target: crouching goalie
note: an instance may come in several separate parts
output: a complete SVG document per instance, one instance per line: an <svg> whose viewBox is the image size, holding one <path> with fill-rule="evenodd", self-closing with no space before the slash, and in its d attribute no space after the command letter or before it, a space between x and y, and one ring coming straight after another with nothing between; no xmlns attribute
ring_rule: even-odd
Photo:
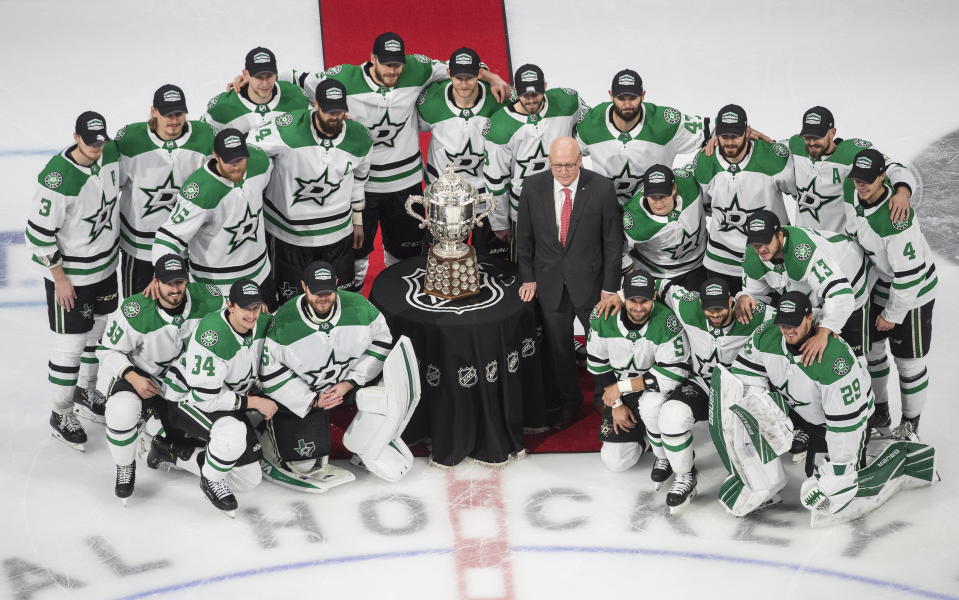
<svg viewBox="0 0 959 600"><path fill-rule="evenodd" d="M719 500L731 514L740 517L783 501L779 493L786 485L785 473L778 457L788 452L792 439L792 426L786 412L793 410L812 426L806 465L807 480L802 484L801 503L812 512L812 526L857 518L878 507L899 489L932 483L935 453L933 447L911 442L897 442L883 447L878 456L866 466L867 422L875 407L868 374L842 339L830 336L820 359L803 364L802 345L816 332L809 297L795 290L781 296L774 321L759 328L728 370L718 366L713 375L709 415L710 431L724 466L730 474L720 488Z"/></svg>
<svg viewBox="0 0 959 600"><path fill-rule="evenodd" d="M359 294L338 290L335 272L331 264L316 260L306 267L301 284L304 293L289 299L277 312L268 334L260 372L263 391L280 405L278 412L267 422L262 441L264 459L261 465L268 481L305 492L318 493L354 480L352 472L329 463L330 441L329 410L339 405L354 391L358 412L344 438L345 447L356 453L353 462L385 480L398 481L409 469L414 458L400 437L419 399L418 369L409 339L402 338L395 345L384 318L377 309ZM384 373L384 386L362 388Z"/></svg>

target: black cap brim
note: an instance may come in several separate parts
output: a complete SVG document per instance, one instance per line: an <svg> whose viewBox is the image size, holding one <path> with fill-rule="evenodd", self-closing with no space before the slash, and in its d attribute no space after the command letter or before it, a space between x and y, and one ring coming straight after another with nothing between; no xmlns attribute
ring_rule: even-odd
<svg viewBox="0 0 959 600"><path fill-rule="evenodd" d="M94 133L86 132L78 134L85 145L93 145L105 143L111 139L106 133Z"/></svg>
<svg viewBox="0 0 959 600"><path fill-rule="evenodd" d="M862 181L870 184L875 182L883 173L874 173L870 171L858 169L853 167L846 178L855 181Z"/></svg>
<svg viewBox="0 0 959 600"><path fill-rule="evenodd" d="M167 116L174 113L186 113L188 112L186 104L182 103L183 104L168 105L162 108L157 108L157 112L162 116Z"/></svg>
<svg viewBox="0 0 959 600"><path fill-rule="evenodd" d="M376 53L377 60L382 64L405 64L405 54L401 53L387 52Z"/></svg>
<svg viewBox="0 0 959 600"><path fill-rule="evenodd" d="M770 232L765 230L757 232L751 232L746 235L746 246L756 244L764 245L769 244L775 235L775 231Z"/></svg>
<svg viewBox="0 0 959 600"><path fill-rule="evenodd" d="M729 299L732 297L728 295L720 295L718 296L701 296L700 299L701 305L703 309L723 308L724 309L729 308Z"/></svg>
<svg viewBox="0 0 959 600"><path fill-rule="evenodd" d="M807 125L809 124L803 126L803 127L799 134L800 137L810 137L821 138L826 136L830 128L822 125Z"/></svg>
<svg viewBox="0 0 959 600"><path fill-rule="evenodd" d="M774 325L792 327L798 327L803 321L807 313L798 312L785 313L779 311L774 319Z"/></svg>
<svg viewBox="0 0 959 600"><path fill-rule="evenodd" d="M747 126L743 125L732 125L718 124L715 130L715 134L719 136L725 135L742 136L746 133Z"/></svg>

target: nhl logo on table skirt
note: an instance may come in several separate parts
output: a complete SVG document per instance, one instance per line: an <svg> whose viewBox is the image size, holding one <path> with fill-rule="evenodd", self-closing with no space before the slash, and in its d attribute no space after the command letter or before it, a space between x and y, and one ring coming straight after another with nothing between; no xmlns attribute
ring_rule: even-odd
<svg viewBox="0 0 959 600"><path fill-rule="evenodd" d="M440 383L441 376L441 372L437 366L430 364L428 364L425 377L428 384L432 387L437 387Z"/></svg>
<svg viewBox="0 0 959 600"><path fill-rule="evenodd" d="M507 369L509 373L516 373L518 369L519 363L519 355L517 351L510 351L507 356Z"/></svg>
<svg viewBox="0 0 959 600"><path fill-rule="evenodd" d="M476 368L472 366L462 367L458 369L458 381L461 386L467 388L473 387L477 383L478 377Z"/></svg>
<svg viewBox="0 0 959 600"><path fill-rule="evenodd" d="M498 380L498 361L494 360L486 364L485 369L485 373L487 382L492 383Z"/></svg>
<svg viewBox="0 0 959 600"><path fill-rule="evenodd" d="M411 273L403 277L407 284L406 300L408 304L419 309L430 312L462 314L469 311L481 310L497 304L504 296L504 290L502 284L495 278L490 276L484 271L480 270L480 289L479 293L467 299L447 300L426 294L423 285L425 278L425 272L423 268L418 268Z"/></svg>
<svg viewBox="0 0 959 600"><path fill-rule="evenodd" d="M523 358L528 358L534 355L536 351L535 342L532 338L525 338L522 342L520 351Z"/></svg>

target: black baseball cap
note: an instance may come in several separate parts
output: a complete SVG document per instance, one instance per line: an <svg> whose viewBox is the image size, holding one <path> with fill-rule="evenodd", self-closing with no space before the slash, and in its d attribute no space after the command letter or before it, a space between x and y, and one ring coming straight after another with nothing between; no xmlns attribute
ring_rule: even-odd
<svg viewBox="0 0 959 600"><path fill-rule="evenodd" d="M341 111L345 112L348 111L347 95L346 89L343 83L335 79L325 79L318 84L315 91L315 98L320 110L326 113Z"/></svg>
<svg viewBox="0 0 959 600"><path fill-rule="evenodd" d="M249 308L256 304L265 304L259 285L252 280L244 278L241 278L232 284L229 293L228 300L242 308Z"/></svg>
<svg viewBox="0 0 959 600"><path fill-rule="evenodd" d="M477 76L481 68L481 62L478 54L471 48L463 47L454 51L451 55L448 64L450 76L462 75Z"/></svg>
<svg viewBox="0 0 959 600"><path fill-rule="evenodd" d="M731 292L729 285L725 279L718 277L710 277L705 280L699 289L701 305L703 309L718 308L729 308L729 300L731 297Z"/></svg>
<svg viewBox="0 0 959 600"><path fill-rule="evenodd" d="M397 34L393 32L386 32L379 35L374 41L372 53L376 56L380 63L386 64L397 63L405 63L405 45L403 39Z"/></svg>
<svg viewBox="0 0 959 600"><path fill-rule="evenodd" d="M611 86L611 93L613 97L624 95L640 96L643 92L643 85L641 77L636 71L629 69L625 69L616 73L613 78Z"/></svg>
<svg viewBox="0 0 959 600"><path fill-rule="evenodd" d="M226 128L215 135L214 144L214 151L224 162L229 163L242 158L249 158L249 153L245 137L239 130L232 128Z"/></svg>
<svg viewBox="0 0 959 600"><path fill-rule="evenodd" d="M186 261L178 255L170 253L159 258L154 266L154 274L157 280L163 283L168 283L178 280L188 280L188 273Z"/></svg>
<svg viewBox="0 0 959 600"><path fill-rule="evenodd" d="M829 130L835 127L834 118L830 110L821 106L816 106L807 110L803 115L803 124L799 135L803 137L813 137L820 138L825 136Z"/></svg>
<svg viewBox="0 0 959 600"><path fill-rule="evenodd" d="M310 263L306 268L303 274L303 280L311 293L316 294L329 292L337 290L335 269L332 264L323 260L318 260Z"/></svg>
<svg viewBox="0 0 959 600"><path fill-rule="evenodd" d="M82 140L85 144L90 145L102 143L110 140L107 132L105 119L100 113L93 111L85 111L78 116L75 125L75 132Z"/></svg>
<svg viewBox="0 0 959 600"><path fill-rule="evenodd" d="M667 166L660 164L655 164L646 170L644 176L644 196L663 195L672 195L675 180L672 169Z"/></svg>
<svg viewBox="0 0 959 600"><path fill-rule="evenodd" d="M524 64L517 69L514 75L513 82L515 88L518 94L522 95L528 93L544 93L546 88L545 78L543 72L538 66L531 64Z"/></svg>
<svg viewBox="0 0 959 600"><path fill-rule="evenodd" d="M794 290L786 293L781 296L777 305L777 313L773 323L776 325L784 325L788 327L796 327L801 324L806 315L812 314L812 307L809 299L806 293Z"/></svg>
<svg viewBox="0 0 959 600"><path fill-rule="evenodd" d="M624 298L628 299L633 298L638 298L653 299L655 295L655 281L652 275L648 272L644 270L638 270L625 276L623 288L624 294Z"/></svg>
<svg viewBox="0 0 959 600"><path fill-rule="evenodd" d="M746 244L768 244L772 239L776 232L781 229L781 223L779 217L773 212L766 210L759 210L746 220Z"/></svg>
<svg viewBox="0 0 959 600"><path fill-rule="evenodd" d="M165 84L156 90L153 97L153 106L161 116L166 116L173 113L181 112L184 113L188 112L184 94L181 88L172 84Z"/></svg>
<svg viewBox="0 0 959 600"><path fill-rule="evenodd" d="M251 77L261 73L266 73L277 74L278 71L275 54L270 50L263 47L256 47L248 52L245 59L245 67Z"/></svg>
<svg viewBox="0 0 959 600"><path fill-rule="evenodd" d="M740 106L733 104L728 104L720 109L717 115L715 126L715 133L717 136L726 135L742 136L745 132L747 127L747 116L745 110Z"/></svg>
<svg viewBox="0 0 959 600"><path fill-rule="evenodd" d="M881 175L885 172L886 168L885 158L882 153L873 148L867 148L857 153L853 161L853 165L847 177L848 179L864 181L868 183L872 183Z"/></svg>

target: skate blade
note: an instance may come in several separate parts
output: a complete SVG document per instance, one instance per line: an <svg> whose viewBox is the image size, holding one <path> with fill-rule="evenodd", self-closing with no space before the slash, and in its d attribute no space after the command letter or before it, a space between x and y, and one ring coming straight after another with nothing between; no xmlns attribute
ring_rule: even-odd
<svg viewBox="0 0 959 600"><path fill-rule="evenodd" d="M128 502L128 498L120 498L122 507L126 508Z"/></svg>
<svg viewBox="0 0 959 600"><path fill-rule="evenodd" d="M85 420L96 423L105 425L105 416L99 415L83 405L75 404L73 407L73 411L76 416Z"/></svg>
<svg viewBox="0 0 959 600"><path fill-rule="evenodd" d="M774 497L768 500L752 511L743 516L748 516L764 511L780 504L784 501L780 494L776 494Z"/></svg>
<svg viewBox="0 0 959 600"><path fill-rule="evenodd" d="M233 510L221 510L222 513L231 519L235 519L236 517L236 511L235 509Z"/></svg>
<svg viewBox="0 0 959 600"><path fill-rule="evenodd" d="M76 443L70 442L64 438L59 433L55 432L51 432L51 436L65 445L78 452L83 453L85 452L85 445L82 443L78 444Z"/></svg>
<svg viewBox="0 0 959 600"><path fill-rule="evenodd" d="M690 494L681 504L674 506L670 506L669 509L670 515L676 515L681 513L684 509L684 508L690 504L692 500L697 494L695 488Z"/></svg>

